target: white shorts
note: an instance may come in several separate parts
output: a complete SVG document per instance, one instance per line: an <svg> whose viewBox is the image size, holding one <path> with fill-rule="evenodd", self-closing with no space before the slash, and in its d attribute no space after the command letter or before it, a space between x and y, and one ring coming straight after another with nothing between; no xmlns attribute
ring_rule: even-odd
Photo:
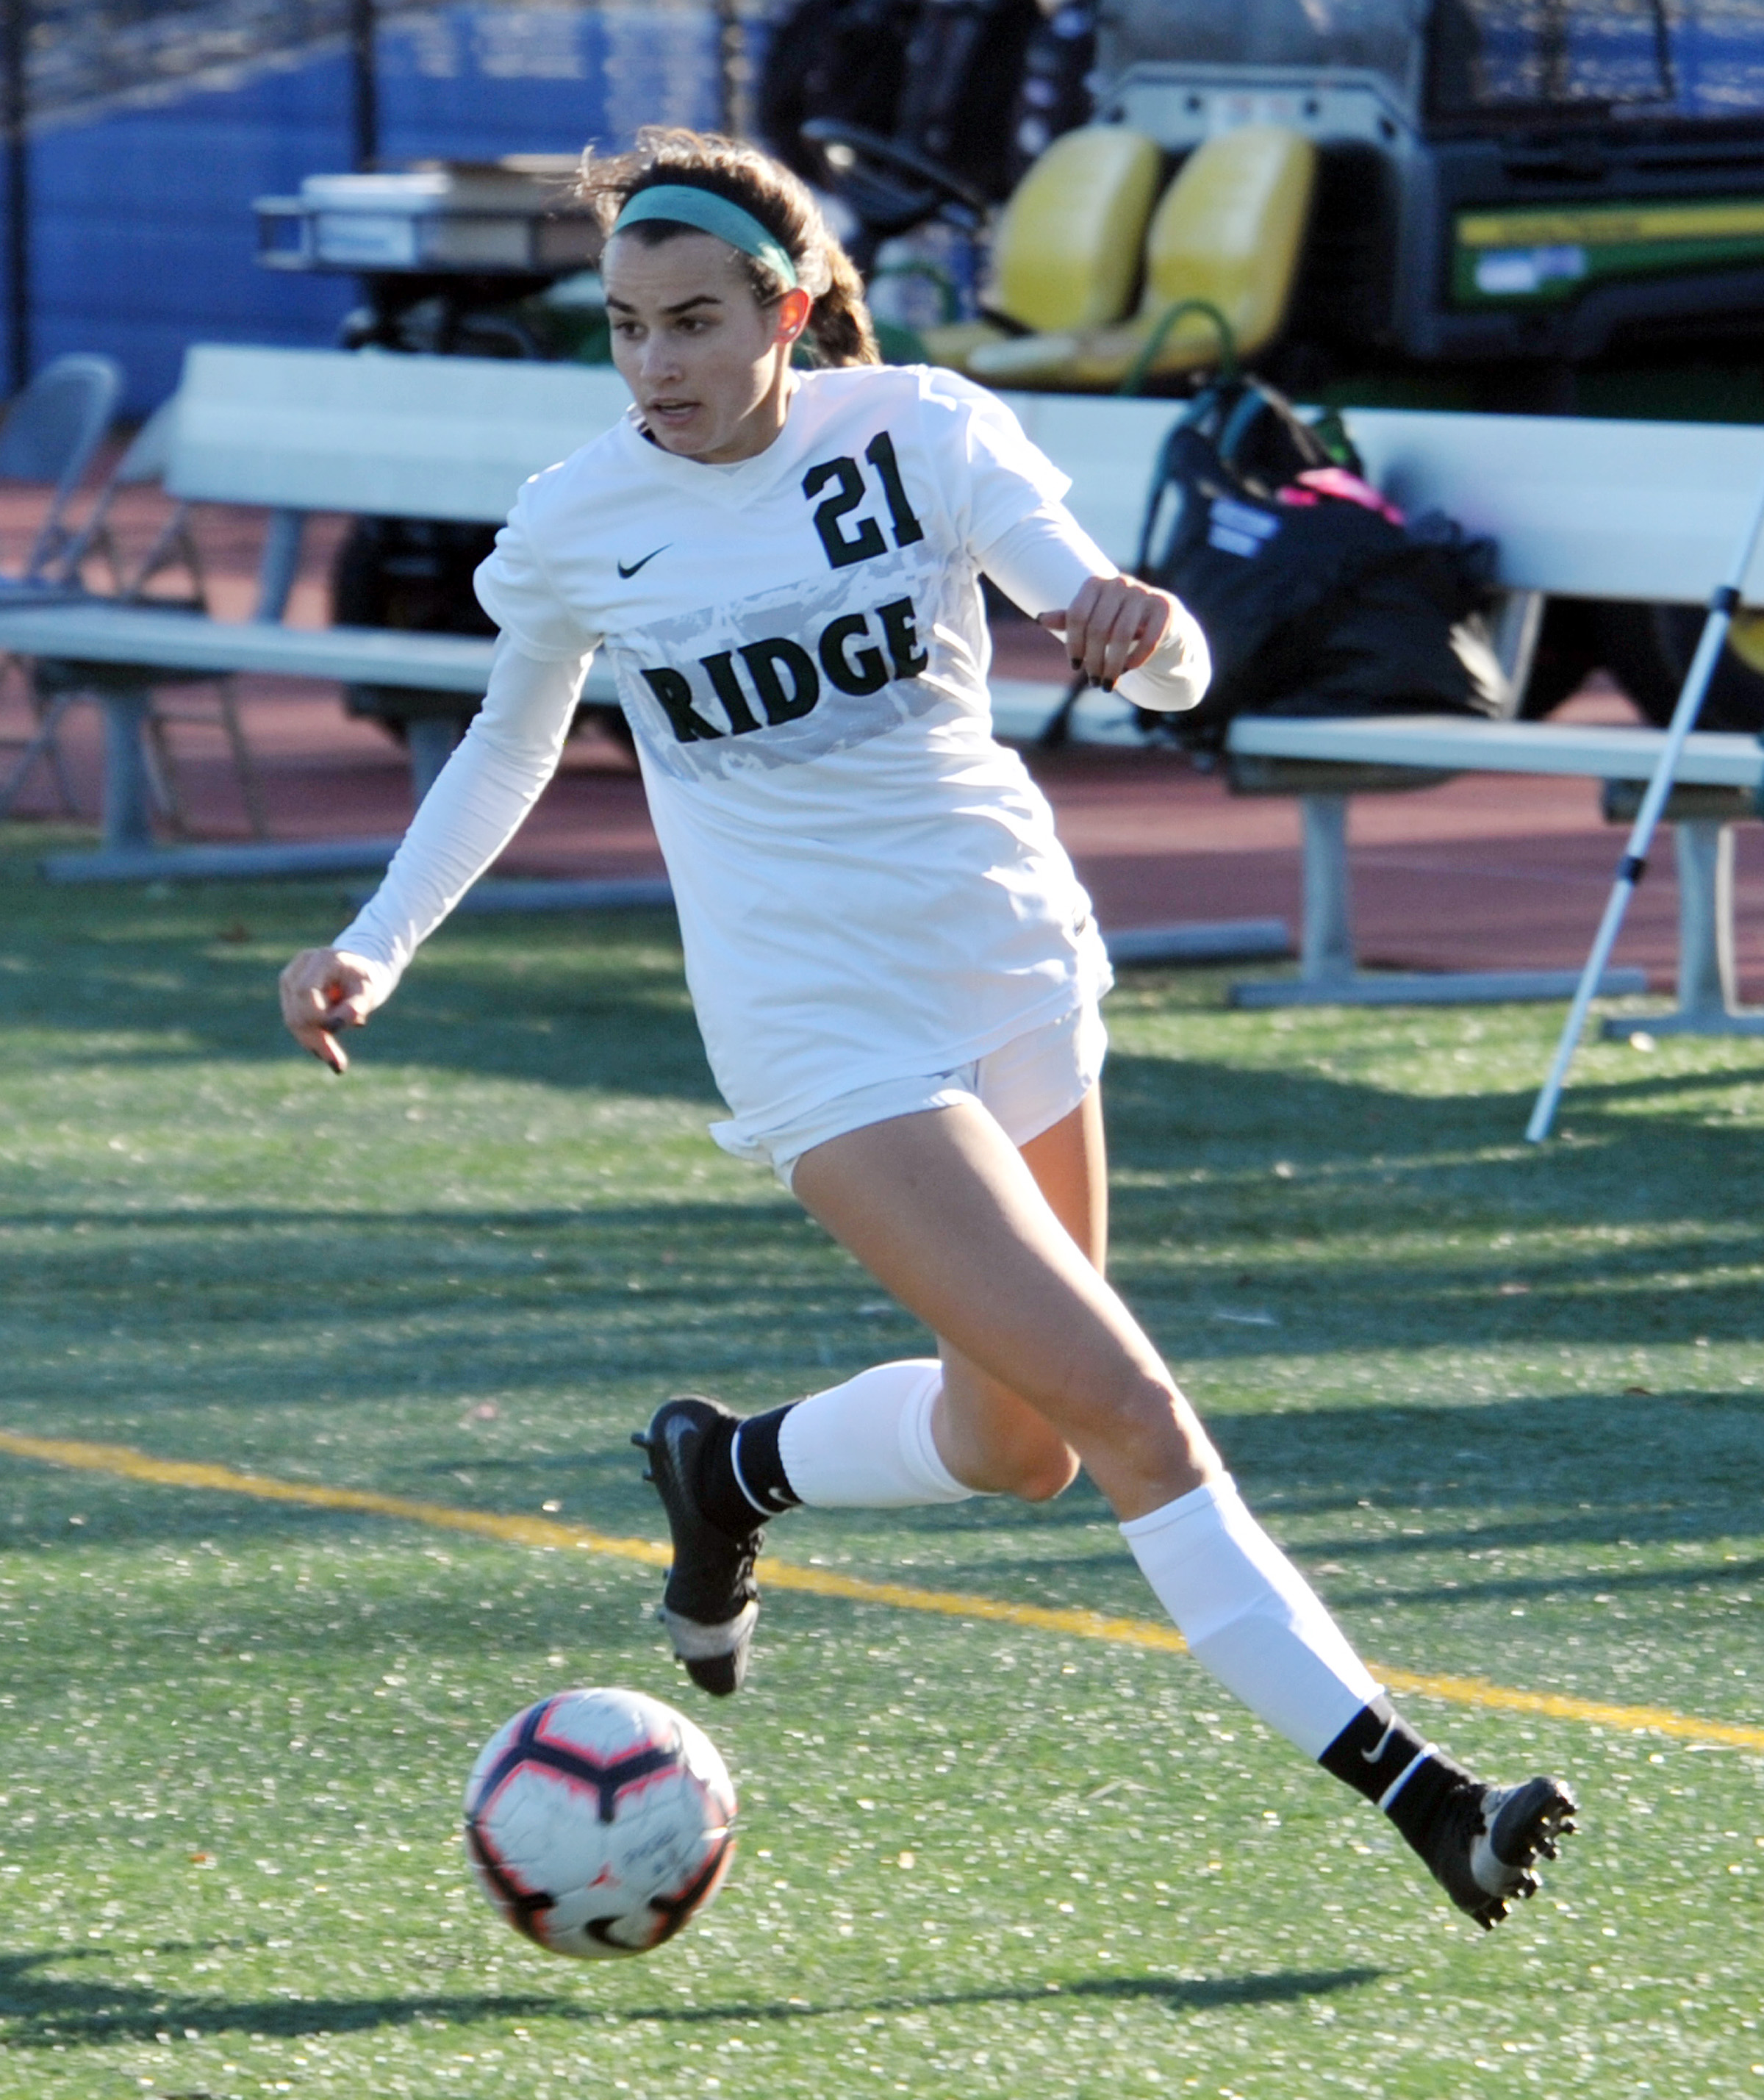
<svg viewBox="0 0 1764 2100"><path fill-rule="evenodd" d="M871 1124L973 1098L989 1110L1015 1145L1021 1145L1054 1126L1078 1105L1100 1075L1107 1046L1106 1029L1093 1001L1008 1041L998 1049L948 1071L886 1082L838 1096L738 1148L743 1156L765 1158L787 1189L800 1156L821 1144ZM720 1128L712 1133L725 1144Z"/></svg>

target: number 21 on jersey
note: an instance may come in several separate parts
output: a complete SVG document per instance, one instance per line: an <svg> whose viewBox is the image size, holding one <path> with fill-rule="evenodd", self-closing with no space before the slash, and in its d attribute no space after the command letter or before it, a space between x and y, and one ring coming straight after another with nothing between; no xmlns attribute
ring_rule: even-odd
<svg viewBox="0 0 1764 2100"><path fill-rule="evenodd" d="M837 569L884 554L888 550L878 519L864 517L849 534L843 522L863 502L868 492L865 474L854 459L843 457L812 466L803 478L803 493L811 501L831 484L834 488L814 511L814 523L831 567ZM892 525L894 546L899 549L924 539L924 529L910 504L890 435L884 430L874 437L863 454L880 480Z"/></svg>

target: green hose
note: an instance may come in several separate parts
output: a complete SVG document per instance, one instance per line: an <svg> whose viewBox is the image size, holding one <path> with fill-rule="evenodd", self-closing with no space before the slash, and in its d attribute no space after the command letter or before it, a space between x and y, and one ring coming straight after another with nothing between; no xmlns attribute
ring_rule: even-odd
<svg viewBox="0 0 1764 2100"><path fill-rule="evenodd" d="M1185 299L1172 304L1160 316L1117 390L1120 396L1139 395L1150 370L1176 323L1190 312L1202 313L1213 324L1219 337L1219 375L1227 382L1236 381L1241 370L1233 331L1227 318L1215 305L1203 299Z"/></svg>

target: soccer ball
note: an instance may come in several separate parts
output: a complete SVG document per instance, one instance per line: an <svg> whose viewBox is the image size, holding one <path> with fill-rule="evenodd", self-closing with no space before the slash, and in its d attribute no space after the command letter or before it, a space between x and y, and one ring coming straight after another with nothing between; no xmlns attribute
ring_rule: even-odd
<svg viewBox="0 0 1764 2100"><path fill-rule="evenodd" d="M592 1959L647 1953L675 1935L715 1896L732 1856L736 1798L721 1757L701 1730L666 1704L629 1690L598 1688L569 1691L535 1703L496 1732L479 1755L465 1789L465 1845L483 1893L517 1930L555 1953Z"/></svg>

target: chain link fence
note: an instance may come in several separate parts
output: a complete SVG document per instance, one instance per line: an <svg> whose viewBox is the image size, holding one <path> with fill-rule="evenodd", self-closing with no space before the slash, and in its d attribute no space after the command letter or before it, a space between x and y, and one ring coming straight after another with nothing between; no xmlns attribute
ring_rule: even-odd
<svg viewBox="0 0 1764 2100"><path fill-rule="evenodd" d="M131 411L148 408L172 386L187 341L210 339L321 343L334 340L348 289L337 281L295 280L257 267L253 199L296 188L305 174L436 158L468 161L622 144L641 123L659 121L752 130L752 78L780 0L0 0L0 361L11 389L62 349L103 349L125 365Z"/></svg>
<svg viewBox="0 0 1764 2100"><path fill-rule="evenodd" d="M460 36L457 5L368 4L368 0L9 0L0 13L21 18L25 119L33 131L90 121L114 111L171 101L197 87L225 88L263 68L301 63L318 51L361 44L371 33L407 47L415 64L443 73L461 69L451 51ZM467 33L474 51L470 69L502 77L568 78L581 71L583 25L591 20L616 43L621 31L720 40L726 77L725 114L739 126L746 110L753 29L777 9L770 0L475 0Z"/></svg>

